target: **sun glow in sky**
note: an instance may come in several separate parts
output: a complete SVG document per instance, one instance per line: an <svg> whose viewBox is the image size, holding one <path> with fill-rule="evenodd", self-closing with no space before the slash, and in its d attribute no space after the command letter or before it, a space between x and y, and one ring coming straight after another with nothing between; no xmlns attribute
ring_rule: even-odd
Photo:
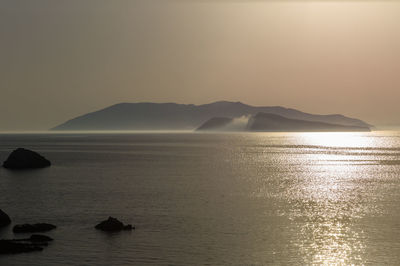
<svg viewBox="0 0 400 266"><path fill-rule="evenodd" d="M255 105L280 105L314 113L339 113L360 118L374 124L400 124L398 99L400 95L400 49L400 2L394 1L158 1L90 0L86 1L16 0L0 1L0 115L3 130L45 130L76 116L120 102L135 102L144 101L190 103L201 104L219 100L239 101Z"/></svg>

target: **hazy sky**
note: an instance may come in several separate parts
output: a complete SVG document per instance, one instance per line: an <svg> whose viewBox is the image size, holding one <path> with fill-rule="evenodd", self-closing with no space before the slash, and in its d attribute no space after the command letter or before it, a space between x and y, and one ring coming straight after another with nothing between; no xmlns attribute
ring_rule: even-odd
<svg viewBox="0 0 400 266"><path fill-rule="evenodd" d="M314 113L339 113L360 118L375 124L400 124L400 1L233 1L124 0L0 0L0 130L38 130L50 128L70 118L120 102L135 102L144 101L190 103L200 104L220 100L240 101L255 105L280 105Z"/></svg>

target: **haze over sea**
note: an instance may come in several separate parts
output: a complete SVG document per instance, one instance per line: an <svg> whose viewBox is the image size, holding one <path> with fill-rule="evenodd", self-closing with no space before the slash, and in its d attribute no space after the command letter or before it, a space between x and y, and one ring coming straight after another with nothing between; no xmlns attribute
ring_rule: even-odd
<svg viewBox="0 0 400 266"><path fill-rule="evenodd" d="M4 161L12 150L18 147L34 149L52 161L52 167L30 171L10 171L0 168L0 207L12 217L13 223L49 222L58 225L57 229L46 234L55 239L44 251L0 257L0 265L141 265L145 264L164 265L197 265L334 264L397 264L400 260L400 131L378 131L369 133L225 133L215 134L185 133L41 134L0 134L0 160ZM110 215L137 226L135 231L109 234L95 230L93 226ZM18 238L11 231L11 226L0 230L0 238Z"/></svg>

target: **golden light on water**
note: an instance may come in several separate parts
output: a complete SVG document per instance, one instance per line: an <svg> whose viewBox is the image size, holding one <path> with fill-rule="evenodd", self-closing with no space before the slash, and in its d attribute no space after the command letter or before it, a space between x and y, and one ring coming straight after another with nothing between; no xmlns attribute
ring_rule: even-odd
<svg viewBox="0 0 400 266"><path fill-rule="evenodd" d="M19 256L7 258L4 264L28 265L30 261L38 260L34 265L53 265L56 257L63 261L73 260L79 265L82 259L100 264L112 253L122 255L110 264L120 265L129 262L139 264L158 264L267 265L397 265L400 260L400 177L400 132L372 132L368 133L253 133L211 134L145 134L87 135L9 136L10 141L2 145L3 155L11 143L19 143L23 140L34 147L40 142L48 155L54 156L56 164L49 171L19 172L1 171L1 186L4 204L9 198L14 209L21 206L19 217L25 216L26 210L32 208L41 212L44 218L54 215L61 226L56 233L57 241L46 250L46 256L29 257ZM119 233L111 236L93 233L89 222L105 211L111 212L117 211L133 220L138 219L138 230L131 234ZM66 198L65 204L72 208L59 208L58 194ZM2 230L3 236L8 238L15 237L11 230ZM48 200L50 192L57 201ZM77 213L85 213L84 220ZM70 171L66 171L67 165L72 166ZM49 212L53 207L57 211Z"/></svg>
<svg viewBox="0 0 400 266"><path fill-rule="evenodd" d="M330 265L337 265L362 264L365 251L364 232L353 225L370 211L363 206L363 196L369 191L364 187L359 186L363 179L371 175L372 168L364 162L359 161L366 156L371 160L370 148L376 145L377 138L370 138L368 133L302 133L293 135L293 140L306 151L298 156L297 161L301 164L297 171L301 174L301 178L291 192L292 202L298 210L291 214L291 219L299 224L298 237L295 241L307 264Z"/></svg>
<svg viewBox="0 0 400 266"><path fill-rule="evenodd" d="M299 138L307 145L323 146L330 147L342 147L346 148L363 147L367 147L372 145L373 139L369 138L369 133L339 132L332 133L303 133L299 134Z"/></svg>

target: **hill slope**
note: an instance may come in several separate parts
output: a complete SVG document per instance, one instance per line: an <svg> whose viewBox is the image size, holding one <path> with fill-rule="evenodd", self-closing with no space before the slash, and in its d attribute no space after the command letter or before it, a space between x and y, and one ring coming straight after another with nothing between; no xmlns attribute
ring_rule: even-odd
<svg viewBox="0 0 400 266"><path fill-rule="evenodd" d="M233 120L232 118L220 117L215 117L208 120L195 130L200 131L214 131L214 130L218 131L222 129L226 126L230 124Z"/></svg>
<svg viewBox="0 0 400 266"><path fill-rule="evenodd" d="M247 130L252 131L277 132L331 132L338 131L342 132L344 131L348 132L355 131L370 131L369 127L341 125L322 122L309 121L294 119L290 119L279 115L266 113L259 113L254 116L250 118L247 126Z"/></svg>

